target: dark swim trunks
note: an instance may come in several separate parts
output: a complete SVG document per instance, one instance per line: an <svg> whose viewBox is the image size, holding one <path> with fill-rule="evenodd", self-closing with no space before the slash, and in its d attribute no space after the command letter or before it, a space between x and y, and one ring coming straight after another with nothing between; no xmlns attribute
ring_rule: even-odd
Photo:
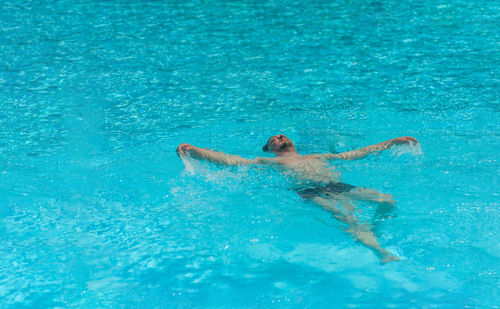
<svg viewBox="0 0 500 309"><path fill-rule="evenodd" d="M332 182L327 184L320 184L308 188L304 188L296 189L297 193L304 199L311 199L315 197L323 197L348 192L356 187L352 185L343 183Z"/></svg>

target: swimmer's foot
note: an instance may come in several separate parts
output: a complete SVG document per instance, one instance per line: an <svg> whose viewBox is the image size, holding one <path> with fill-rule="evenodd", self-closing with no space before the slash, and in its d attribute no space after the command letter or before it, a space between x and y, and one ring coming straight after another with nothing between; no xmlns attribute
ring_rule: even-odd
<svg viewBox="0 0 500 309"><path fill-rule="evenodd" d="M386 263L393 261L398 261L401 259L398 256L387 253L388 254L384 254L382 258L381 263L385 264Z"/></svg>

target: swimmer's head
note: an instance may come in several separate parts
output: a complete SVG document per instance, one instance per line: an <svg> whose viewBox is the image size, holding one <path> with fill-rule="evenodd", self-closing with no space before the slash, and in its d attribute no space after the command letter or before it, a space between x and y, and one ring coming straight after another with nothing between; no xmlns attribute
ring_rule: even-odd
<svg viewBox="0 0 500 309"><path fill-rule="evenodd" d="M295 147L292 141L285 136L284 134L279 134L281 135L276 135L271 137L263 147L263 151L265 152L269 152L277 154L295 151Z"/></svg>

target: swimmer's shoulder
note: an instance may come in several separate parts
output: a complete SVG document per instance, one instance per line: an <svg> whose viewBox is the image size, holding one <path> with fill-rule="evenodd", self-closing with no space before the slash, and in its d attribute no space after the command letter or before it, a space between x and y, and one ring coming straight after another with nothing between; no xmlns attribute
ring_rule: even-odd
<svg viewBox="0 0 500 309"><path fill-rule="evenodd" d="M304 160L324 160L328 158L328 155L326 154L308 154L310 155L305 155L303 156Z"/></svg>
<svg viewBox="0 0 500 309"><path fill-rule="evenodd" d="M312 154L303 156L307 159L312 160L323 160L321 161L332 159L341 159L342 157L337 154L325 153L323 154Z"/></svg>
<svg viewBox="0 0 500 309"><path fill-rule="evenodd" d="M274 158L258 157L253 160L252 161L253 164L276 165L294 165L298 163L311 160L315 160L319 159L317 156L313 155L304 155L306 156L301 156L298 158L282 158L276 157Z"/></svg>
<svg viewBox="0 0 500 309"><path fill-rule="evenodd" d="M252 160L254 164L258 164L269 165L277 164L279 163L277 159L278 158L271 158L261 157L257 157L253 160Z"/></svg>

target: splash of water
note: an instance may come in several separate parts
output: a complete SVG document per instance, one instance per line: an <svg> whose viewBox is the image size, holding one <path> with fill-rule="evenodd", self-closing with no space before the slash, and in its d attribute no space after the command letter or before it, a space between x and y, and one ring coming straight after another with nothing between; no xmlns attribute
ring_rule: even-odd
<svg viewBox="0 0 500 309"><path fill-rule="evenodd" d="M393 153L398 157L407 154L421 157L423 154L422 148L420 143L408 143L410 144L401 145L398 147L393 148Z"/></svg>
<svg viewBox="0 0 500 309"><path fill-rule="evenodd" d="M207 182L214 183L225 186L227 185L229 186L234 185L235 181L237 183L248 178L248 167L238 167L237 172L229 167L220 167L218 168L210 167L210 165L199 161L189 156L182 156L181 158L185 167L184 173L190 176L195 176Z"/></svg>
<svg viewBox="0 0 500 309"><path fill-rule="evenodd" d="M192 158L188 156L180 156L181 159L185 167L185 171L191 175L194 175L194 169L193 164L194 162Z"/></svg>

